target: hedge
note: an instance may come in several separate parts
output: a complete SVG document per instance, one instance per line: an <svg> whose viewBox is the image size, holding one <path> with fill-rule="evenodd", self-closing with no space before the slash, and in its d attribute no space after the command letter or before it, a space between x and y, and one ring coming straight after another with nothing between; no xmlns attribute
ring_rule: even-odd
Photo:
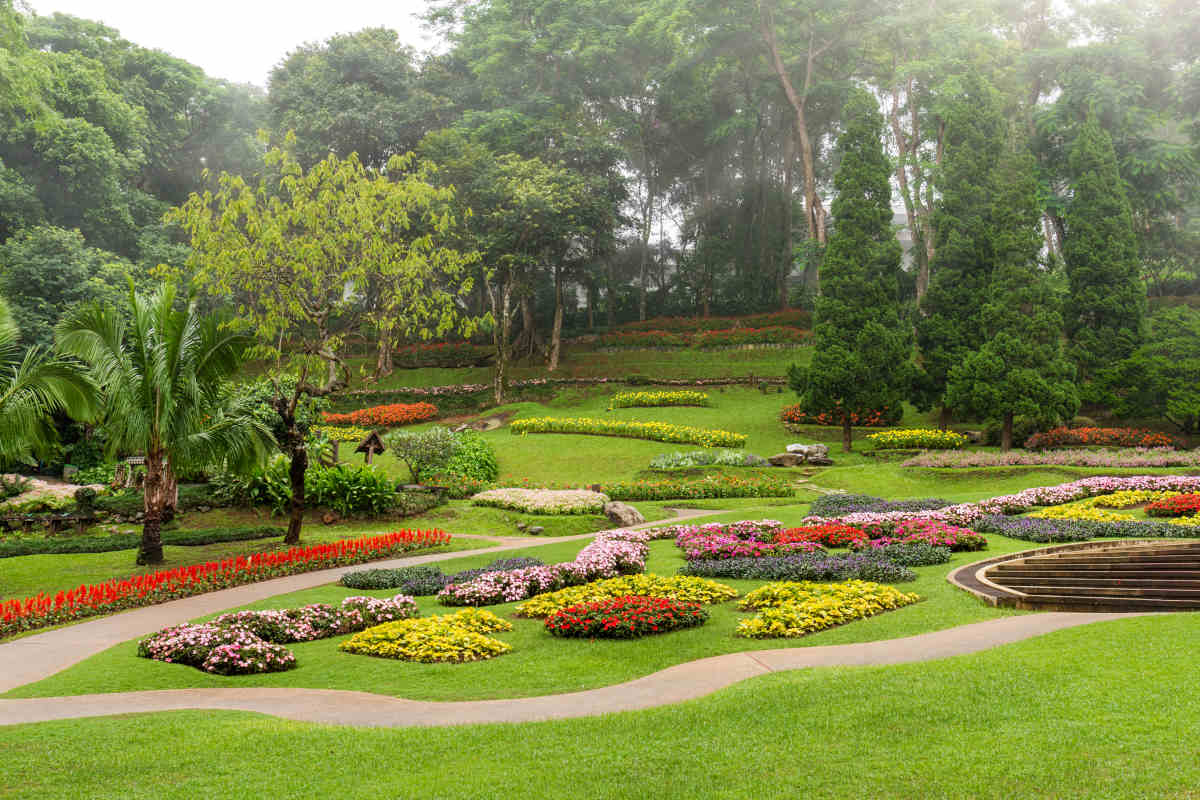
<svg viewBox="0 0 1200 800"><path fill-rule="evenodd" d="M24 537L0 542L0 558L45 554L96 553L135 549L140 545L141 532L113 534L106 536L64 536L29 538ZM216 528L200 530L168 530L161 533L163 544L177 546L198 546L226 542L255 540L276 537L282 538L286 531L280 527L261 526L255 527Z"/></svg>

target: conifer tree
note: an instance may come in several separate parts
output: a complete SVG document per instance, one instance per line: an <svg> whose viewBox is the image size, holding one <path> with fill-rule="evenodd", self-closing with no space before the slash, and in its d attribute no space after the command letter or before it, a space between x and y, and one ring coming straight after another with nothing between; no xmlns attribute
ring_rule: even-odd
<svg viewBox="0 0 1200 800"><path fill-rule="evenodd" d="M1069 158L1073 182L1073 196L1066 215L1066 231L1062 249L1069 285L1069 294L1065 310L1065 325L1072 357L1079 366L1081 380L1091 379L1096 373L1128 357L1140 343L1147 296L1138 276L1137 248L1130 209L1110 136L1093 117L1084 124Z"/></svg>
<svg viewBox="0 0 1200 800"><path fill-rule="evenodd" d="M994 262L987 300L979 313L984 344L950 369L946 393L946 405L982 418L1001 419L1001 450L1011 449L1015 415L1064 418L1074 415L1079 403L1073 380L1074 366L1063 356L1061 304L1039 261L1042 244L1039 226L1041 212L1033 157L1018 139L1017 146L1006 148L994 173L990 221Z"/></svg>
<svg viewBox="0 0 1200 800"><path fill-rule="evenodd" d="M991 87L978 77L967 75L945 114L945 160L937 183L941 196L935 208L936 251L931 267L931 282L922 302L916 330L920 364L912 398L919 409L941 406L941 425L944 429L950 415L945 392L950 370L983 344L980 315L987 292L993 259L990 214L992 195L992 174L1003 145L1005 126Z"/></svg>
<svg viewBox="0 0 1200 800"><path fill-rule="evenodd" d="M835 412L843 427L843 450L852 450L852 413L862 410L898 407L911 378L909 371L910 337L900 321L899 296L900 247L892 229L890 163L881 145L883 121L874 98L861 90L852 94L844 109L845 128L838 141L842 161L833 180L837 195L831 209L835 227L824 257L814 327L814 357L808 369L792 368L791 384L801 395L807 408Z"/></svg>

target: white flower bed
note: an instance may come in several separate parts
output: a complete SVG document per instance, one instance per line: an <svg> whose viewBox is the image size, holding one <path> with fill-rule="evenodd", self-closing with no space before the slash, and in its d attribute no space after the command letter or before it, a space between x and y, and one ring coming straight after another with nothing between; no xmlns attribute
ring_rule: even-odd
<svg viewBox="0 0 1200 800"><path fill-rule="evenodd" d="M472 500L474 505L495 507L533 514L560 515L573 514L602 514L603 507L610 499L602 493L586 490L563 490L503 488L481 492L473 496Z"/></svg>

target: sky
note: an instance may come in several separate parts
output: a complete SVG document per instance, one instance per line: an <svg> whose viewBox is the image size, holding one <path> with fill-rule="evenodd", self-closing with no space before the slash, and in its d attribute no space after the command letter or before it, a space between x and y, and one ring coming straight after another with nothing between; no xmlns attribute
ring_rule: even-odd
<svg viewBox="0 0 1200 800"><path fill-rule="evenodd" d="M411 15L425 9L427 0L204 0L190 3L179 0L25 0L26 5L41 16L58 12L100 21L120 31L123 38L145 47L159 49L202 67L210 76L266 87L269 72L287 53L303 43L323 40L334 34L350 32L378 25L396 30L403 42L420 50L428 49L435 43Z"/></svg>

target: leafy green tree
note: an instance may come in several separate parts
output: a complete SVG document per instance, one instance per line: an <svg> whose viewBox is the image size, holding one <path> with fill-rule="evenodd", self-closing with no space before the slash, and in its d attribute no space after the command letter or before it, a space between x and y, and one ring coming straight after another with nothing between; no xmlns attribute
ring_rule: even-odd
<svg viewBox="0 0 1200 800"><path fill-rule="evenodd" d="M1073 195L1066 216L1066 233L1062 250L1069 286L1065 317L1071 355L1085 380L1129 356L1141 342L1147 295L1139 279L1138 261L1131 212L1110 137L1093 117L1084 124L1072 153L1070 164L1073 177Z"/></svg>
<svg viewBox="0 0 1200 800"><path fill-rule="evenodd" d="M890 162L882 147L882 119L874 99L866 92L855 92L844 108L845 128L837 143L842 159L833 183L838 194L831 208L835 224L823 262L814 328L814 355L810 366L804 370L793 367L791 378L808 408L839 411L843 434L843 451L852 450L852 414L861 410L898 407L910 382L910 337L900 323L899 298L900 246L891 228Z"/></svg>
<svg viewBox="0 0 1200 800"><path fill-rule="evenodd" d="M1114 397L1113 411L1123 417L1156 417L1168 420L1186 435L1200 432L1200 312L1185 307L1161 310L1149 318L1144 343L1105 377L1106 387Z"/></svg>
<svg viewBox="0 0 1200 800"><path fill-rule="evenodd" d="M945 128L946 157L937 184L941 196L932 219L937 238L929 287L922 301L916 328L920 370L914 385L914 402L920 409L941 406L941 426L945 428L950 410L945 395L949 373L969 353L979 349L983 342L980 312L986 298L994 256L992 249L994 235L991 229L992 175L1000 153L1006 128L992 88L978 76L970 73L960 81L955 101L946 109Z"/></svg>
<svg viewBox="0 0 1200 800"><path fill-rule="evenodd" d="M58 328L60 350L85 362L103 396L104 424L110 456L122 452L144 452L146 466L143 533L137 560L140 565L164 561L160 528L172 508L177 487L175 475L182 470L220 464L237 471L262 462L272 441L270 432L243 406L229 405L226 384L244 365L247 339L223 329L217 316L201 314L190 300L180 309L174 288L169 283L150 295L137 295L130 284L127 310L99 303L82 306L65 315Z"/></svg>
<svg viewBox="0 0 1200 800"><path fill-rule="evenodd" d="M78 420L89 421L96 410L95 386L74 364L51 356L39 348L24 348L21 343L20 331L7 302L0 298L0 461L9 464L18 461L29 461L34 455L46 455L58 438L52 417L63 412Z"/></svg>
<svg viewBox="0 0 1200 800"><path fill-rule="evenodd" d="M1038 259L1042 246L1040 227L1041 216L1034 159L1022 145L1007 148L995 170L990 218L994 263L987 301L982 308L980 317L985 343L949 370L946 405L982 418L1001 419L1001 450L1012 449L1014 416L1019 415L1059 420L1073 416L1080 403L1073 383L1074 367L1063 355L1061 303Z"/></svg>

